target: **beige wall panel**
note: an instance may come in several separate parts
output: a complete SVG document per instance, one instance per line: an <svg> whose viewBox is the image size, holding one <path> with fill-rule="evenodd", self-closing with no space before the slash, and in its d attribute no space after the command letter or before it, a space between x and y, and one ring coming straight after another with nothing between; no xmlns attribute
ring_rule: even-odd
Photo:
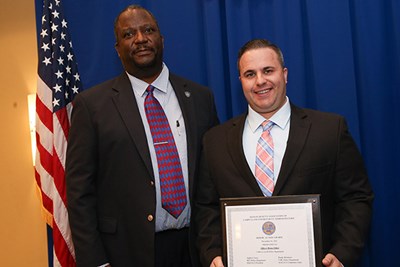
<svg viewBox="0 0 400 267"><path fill-rule="evenodd" d="M47 252L46 227L40 212L40 203L36 195L32 162L27 102L27 95L36 91L36 75L37 63L34 0L2 0L0 4L0 109L1 120L0 141L0 209L1 213L0 228L0 252L1 266L35 267L47 266Z"/></svg>

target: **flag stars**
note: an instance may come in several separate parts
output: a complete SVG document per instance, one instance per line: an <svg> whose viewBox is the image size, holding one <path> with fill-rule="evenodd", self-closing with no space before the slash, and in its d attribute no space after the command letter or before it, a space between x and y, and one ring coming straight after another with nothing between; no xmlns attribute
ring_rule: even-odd
<svg viewBox="0 0 400 267"><path fill-rule="evenodd" d="M53 102L52 102L54 107L59 106L60 106L60 102L59 104L60 100L55 98L54 98Z"/></svg>
<svg viewBox="0 0 400 267"><path fill-rule="evenodd" d="M76 94L82 91L80 77L77 70L74 53L72 49L72 44L68 32L68 23L63 17L62 11L59 7L62 5L60 0L45 1L46 13L39 17L39 23L41 19L42 27L38 33L40 38L39 51L39 67L38 69L40 77L48 84L53 93L53 97L49 99L49 105L52 106L53 112L56 112L70 104Z"/></svg>
<svg viewBox="0 0 400 267"><path fill-rule="evenodd" d="M44 57L46 58L42 61L46 66L50 64L51 64L50 58Z"/></svg>
<svg viewBox="0 0 400 267"><path fill-rule="evenodd" d="M59 14L61 13L57 12L57 10L54 10L52 13L54 18L59 18Z"/></svg>
<svg viewBox="0 0 400 267"><path fill-rule="evenodd" d="M67 54L68 61L73 61L73 55L70 53Z"/></svg>
<svg viewBox="0 0 400 267"><path fill-rule="evenodd" d="M43 38L46 36L48 36L47 31L47 29L42 29L41 33L40 34L42 37Z"/></svg>
<svg viewBox="0 0 400 267"><path fill-rule="evenodd" d="M79 92L79 88L78 87L77 88L75 84L71 89L72 89L73 93L76 94Z"/></svg>
<svg viewBox="0 0 400 267"><path fill-rule="evenodd" d="M53 23L51 27L52 31L53 32L58 31L58 25L56 25Z"/></svg>
<svg viewBox="0 0 400 267"><path fill-rule="evenodd" d="M63 71L62 73L59 69L56 73L53 73L58 77L56 78L62 79L63 77L62 78L63 73Z"/></svg>
<svg viewBox="0 0 400 267"><path fill-rule="evenodd" d="M59 65L64 65L64 59L60 56L57 60L59 63Z"/></svg>
<svg viewBox="0 0 400 267"><path fill-rule="evenodd" d="M49 50L50 50L49 45L49 43L43 43L42 47L41 47L44 51Z"/></svg>
<svg viewBox="0 0 400 267"><path fill-rule="evenodd" d="M59 92L61 92L61 86L57 84L52 88L54 89L56 93Z"/></svg>
<svg viewBox="0 0 400 267"><path fill-rule="evenodd" d="M74 74L76 75L73 75L75 79L75 81L80 81L80 77L78 73Z"/></svg>

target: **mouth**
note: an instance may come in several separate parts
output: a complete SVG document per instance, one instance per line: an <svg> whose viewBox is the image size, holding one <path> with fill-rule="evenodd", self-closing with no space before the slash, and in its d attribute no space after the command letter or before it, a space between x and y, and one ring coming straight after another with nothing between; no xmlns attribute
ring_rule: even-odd
<svg viewBox="0 0 400 267"><path fill-rule="evenodd" d="M269 89L265 89L258 91L253 92L258 95L261 95L266 94L272 90L271 88L267 88Z"/></svg>
<svg viewBox="0 0 400 267"><path fill-rule="evenodd" d="M153 53L153 49L152 49L148 47L142 47L140 48L139 48L135 50L134 49L134 54L139 56L143 56Z"/></svg>

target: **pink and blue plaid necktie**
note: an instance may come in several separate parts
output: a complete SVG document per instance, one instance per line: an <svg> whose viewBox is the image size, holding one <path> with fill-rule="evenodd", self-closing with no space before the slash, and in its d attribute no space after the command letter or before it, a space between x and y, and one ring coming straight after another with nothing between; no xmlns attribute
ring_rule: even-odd
<svg viewBox="0 0 400 267"><path fill-rule="evenodd" d="M263 132L258 141L256 151L256 160L255 173L256 179L262 191L265 196L271 196L273 192L274 188L274 164L273 160L274 154L274 146L272 138L270 131L274 124L272 121L267 120L262 123Z"/></svg>
<svg viewBox="0 0 400 267"><path fill-rule="evenodd" d="M158 164L160 183L162 207L175 218L179 217L187 203L185 186L179 156L171 129L166 116L160 104L153 94L154 88L150 84L146 90L148 94L147 95L144 103L146 115L150 128L153 140Z"/></svg>

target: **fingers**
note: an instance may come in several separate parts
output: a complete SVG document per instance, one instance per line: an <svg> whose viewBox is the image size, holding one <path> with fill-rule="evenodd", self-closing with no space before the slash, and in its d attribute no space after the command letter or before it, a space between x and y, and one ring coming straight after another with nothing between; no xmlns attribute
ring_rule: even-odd
<svg viewBox="0 0 400 267"><path fill-rule="evenodd" d="M323 265L327 267L343 267L342 263L332 254L330 253L328 253L322 261Z"/></svg>
<svg viewBox="0 0 400 267"><path fill-rule="evenodd" d="M222 260L222 257L220 256L218 256L214 258L210 266L211 267L224 267Z"/></svg>

